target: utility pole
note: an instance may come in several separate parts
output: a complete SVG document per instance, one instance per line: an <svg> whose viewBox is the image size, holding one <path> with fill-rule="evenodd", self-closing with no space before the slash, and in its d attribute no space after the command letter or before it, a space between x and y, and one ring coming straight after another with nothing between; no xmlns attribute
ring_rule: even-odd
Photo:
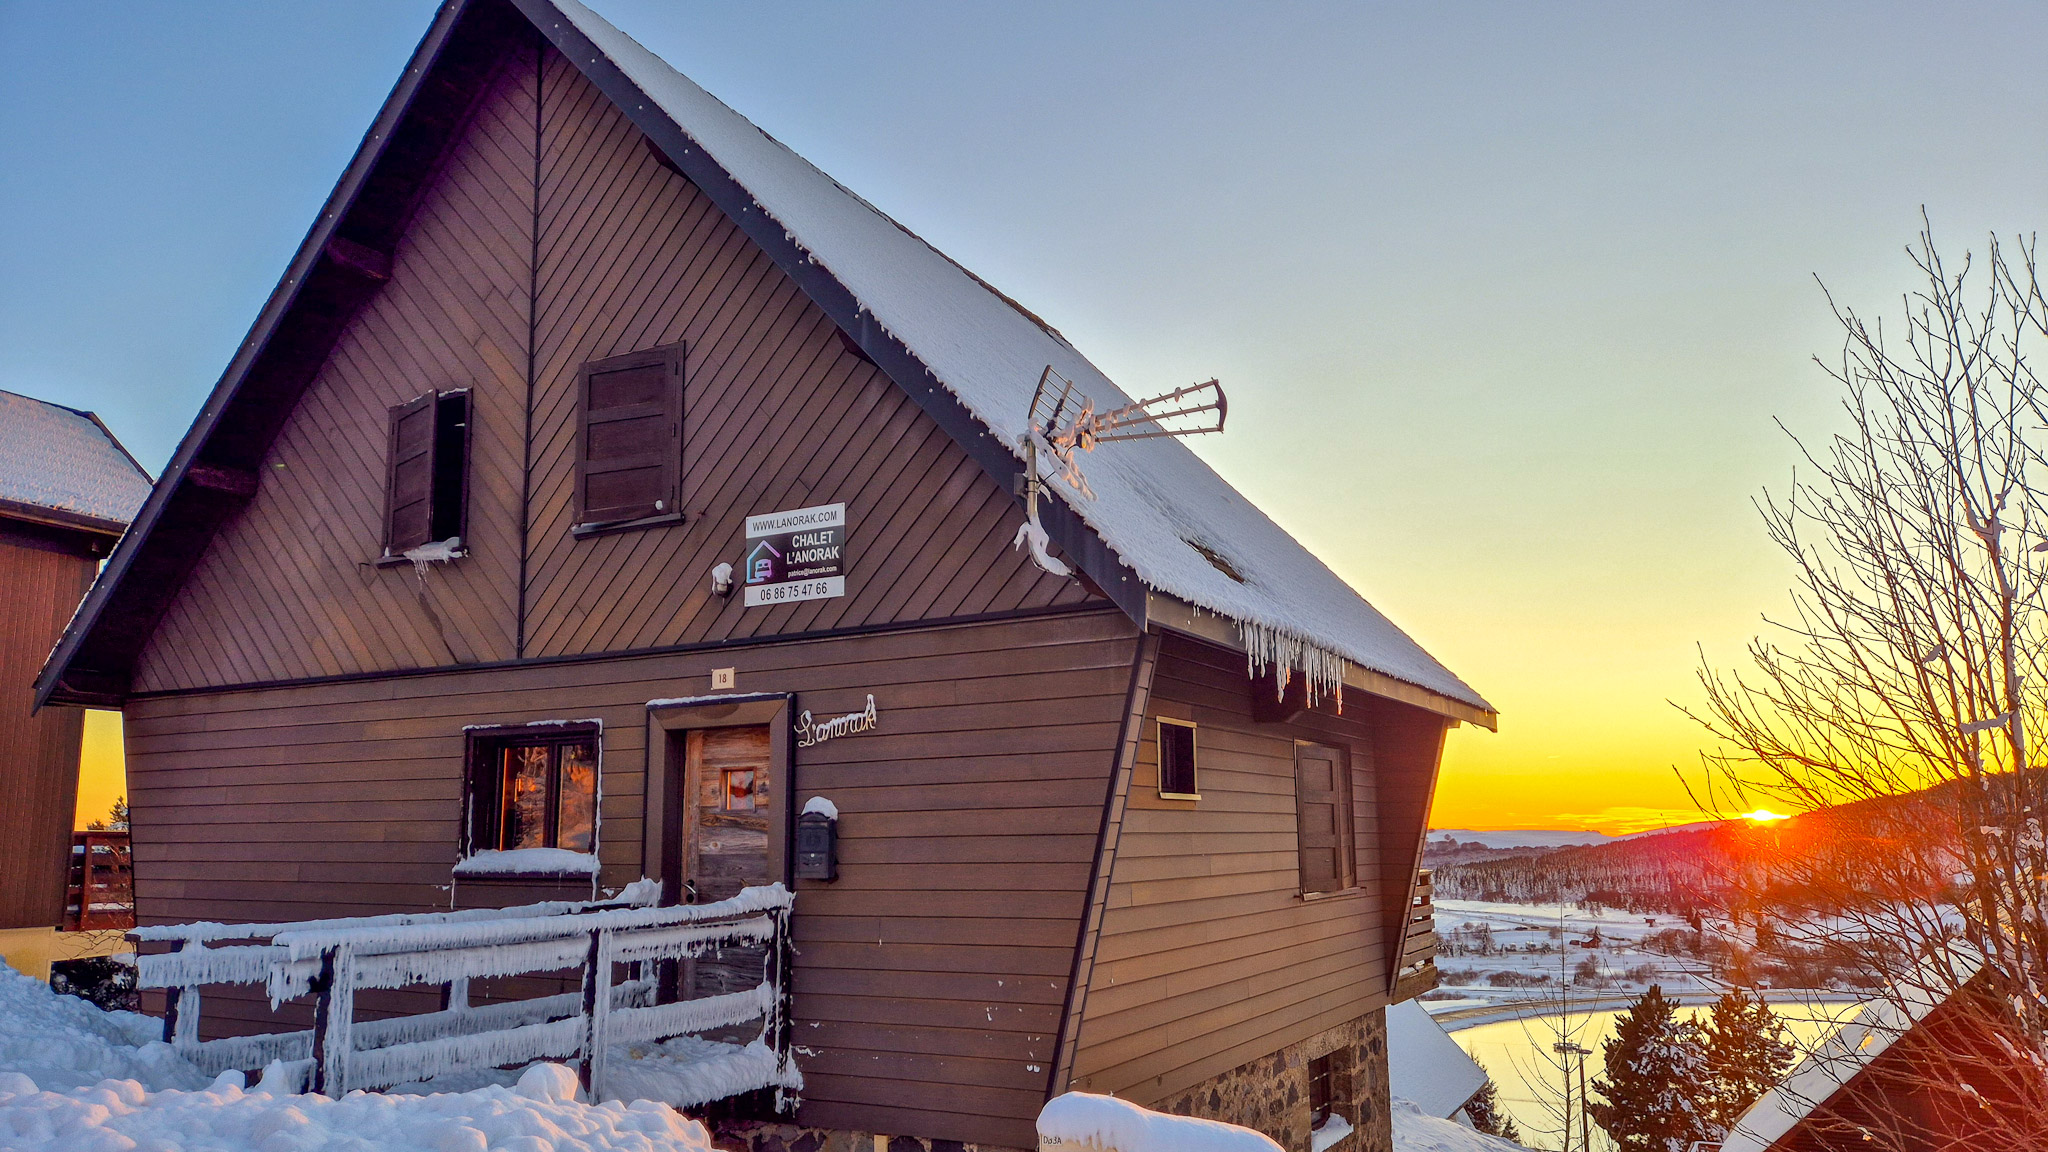
<svg viewBox="0 0 2048 1152"><path fill-rule="evenodd" d="M1584 1067L1585 1056L1590 1055L1590 1049L1569 1041L1560 1041L1552 1045L1553 1052L1575 1060L1579 1083L1579 1111L1583 1112L1586 1094ZM1572 1121L1574 1113L1572 1090L1572 1067L1566 1067L1564 1071L1565 1091L1565 1124L1563 1152L1572 1152ZM1583 1152L1590 1152L1590 1137L1589 1122L1582 1118L1580 1124L1580 1147Z"/></svg>

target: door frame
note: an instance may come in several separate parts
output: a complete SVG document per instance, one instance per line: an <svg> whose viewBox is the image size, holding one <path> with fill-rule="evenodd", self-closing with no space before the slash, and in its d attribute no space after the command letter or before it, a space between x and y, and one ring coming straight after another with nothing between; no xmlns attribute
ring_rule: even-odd
<svg viewBox="0 0 2048 1152"><path fill-rule="evenodd" d="M769 732L770 801L768 860L770 879L792 889L796 783L792 727L796 701L795 693L749 693L649 701L646 741L648 771L643 802L643 875L661 880L663 906L682 903L682 791L686 769L685 737L690 730L766 725Z"/></svg>

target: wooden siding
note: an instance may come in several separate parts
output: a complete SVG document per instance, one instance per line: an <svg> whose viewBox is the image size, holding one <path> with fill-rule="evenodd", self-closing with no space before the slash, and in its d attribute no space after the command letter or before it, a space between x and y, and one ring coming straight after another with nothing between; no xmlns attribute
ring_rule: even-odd
<svg viewBox="0 0 2048 1152"><path fill-rule="evenodd" d="M395 255L390 279L349 326L272 445L251 504L224 524L142 651L133 680L139 692L512 658L514 654L531 227L533 76L530 68L504 68L418 205ZM428 391L471 388L470 556L416 576L410 566L374 567L382 551L388 409Z"/></svg>
<svg viewBox="0 0 2048 1152"><path fill-rule="evenodd" d="M1071 1088L1117 1094L1146 1105L1385 1005L1387 968L1378 790L1383 773L1364 702L1353 696L1342 718L1320 709L1286 725L1253 723L1243 656L1171 634L1164 641L1152 683L1151 702L1125 809L1078 1042ZM1350 753L1357 888L1306 900L1299 893L1294 785L1296 739L1341 747ZM1156 717L1161 716L1197 722L1199 801L1163 800L1157 795Z"/></svg>
<svg viewBox="0 0 2048 1152"><path fill-rule="evenodd" d="M655 647L981 614L1083 601L1081 585L1046 576L1010 546L1018 505L872 363L848 350L831 321L693 185L656 160L638 130L565 60L550 52L543 63L515 52L420 202L381 293L359 314L277 438L250 506L223 527L137 662L136 688L144 692ZM577 368L590 360L679 341L685 345L682 524L592 536L573 535ZM387 409L429 389L472 388L469 556L417 574L406 565L379 567ZM740 558L744 515L842 500L849 506L848 594L836 599L751 609L708 592L710 567ZM531 487L527 531L520 528L529 350L533 353ZM540 107L538 192L535 183L535 100Z"/></svg>
<svg viewBox="0 0 2048 1152"><path fill-rule="evenodd" d="M84 714L76 708L49 708L31 717L32 685L45 657L92 581L97 562L85 553L82 536L74 550L68 539L78 534L25 526L16 531L0 521L0 652L0 844L0 928L56 926L63 921Z"/></svg>
<svg viewBox="0 0 2048 1152"><path fill-rule="evenodd" d="M792 800L827 794L842 812L839 881L798 884L796 1018L807 1084L801 1121L820 1126L1027 1147L1046 1083L1138 637L1115 610L1079 609L1009 620L705 651L134 700L127 711L138 905L144 922L282 919L445 907L456 852L464 724L595 717L604 720L600 855L607 887L639 876L649 700L705 693L712 667L737 667L740 692L798 692L796 706L823 715L858 710L873 692L880 717L877 730L797 750ZM259 1005L211 997L206 1013L227 1028L263 1015Z"/></svg>

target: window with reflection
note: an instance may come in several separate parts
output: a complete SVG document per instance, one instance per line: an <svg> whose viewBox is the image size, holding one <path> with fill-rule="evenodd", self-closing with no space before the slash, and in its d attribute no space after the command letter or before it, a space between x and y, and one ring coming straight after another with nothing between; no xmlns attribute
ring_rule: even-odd
<svg viewBox="0 0 2048 1152"><path fill-rule="evenodd" d="M599 731L594 724L535 727L471 730L469 817L469 851L509 851L534 848L554 848L584 853L595 850Z"/></svg>

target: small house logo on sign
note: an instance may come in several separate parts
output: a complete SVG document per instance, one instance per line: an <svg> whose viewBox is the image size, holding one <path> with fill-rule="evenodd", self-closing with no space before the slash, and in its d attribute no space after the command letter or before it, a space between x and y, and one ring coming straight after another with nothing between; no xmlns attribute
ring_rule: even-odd
<svg viewBox="0 0 2048 1152"><path fill-rule="evenodd" d="M844 553L846 534L845 507L843 503L751 516L746 519L746 547L740 567L745 587L744 604L750 607L837 597L845 594Z"/></svg>

